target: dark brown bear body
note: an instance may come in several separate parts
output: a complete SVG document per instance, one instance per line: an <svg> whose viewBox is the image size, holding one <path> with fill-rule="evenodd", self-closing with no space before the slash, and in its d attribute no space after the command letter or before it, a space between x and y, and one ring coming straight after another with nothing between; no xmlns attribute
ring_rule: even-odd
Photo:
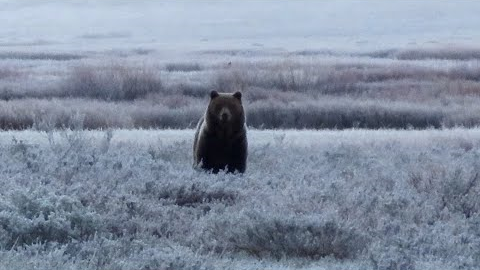
<svg viewBox="0 0 480 270"><path fill-rule="evenodd" d="M221 170L244 173L246 169L247 151L248 146L246 132L245 115L241 99L241 93L237 92L233 94L212 91L210 95L210 101L204 116L200 120L197 126L197 130L195 135L193 151L195 168L200 168L217 173Z"/></svg>

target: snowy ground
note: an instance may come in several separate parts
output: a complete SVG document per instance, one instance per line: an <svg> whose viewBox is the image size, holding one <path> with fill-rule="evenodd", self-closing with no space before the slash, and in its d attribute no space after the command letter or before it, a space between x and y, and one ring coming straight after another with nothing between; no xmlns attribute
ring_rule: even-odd
<svg viewBox="0 0 480 270"><path fill-rule="evenodd" d="M455 129L449 130L400 131L392 130L297 131L249 131L249 155L247 172L243 175L208 174L191 169L193 130L138 130L37 132L31 130L0 133L0 171L2 175L0 197L0 268L81 269L239 269L422 269L473 269L478 268L480 202L476 195L480 190L479 178L480 129Z"/></svg>

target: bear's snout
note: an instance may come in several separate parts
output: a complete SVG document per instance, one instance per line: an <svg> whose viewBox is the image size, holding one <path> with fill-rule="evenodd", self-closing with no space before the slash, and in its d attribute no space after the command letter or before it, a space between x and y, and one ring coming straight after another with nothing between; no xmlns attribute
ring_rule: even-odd
<svg viewBox="0 0 480 270"><path fill-rule="evenodd" d="M223 108L220 112L220 118L221 122L226 122L230 121L231 117L231 113L230 112L227 108Z"/></svg>
<svg viewBox="0 0 480 270"><path fill-rule="evenodd" d="M225 113L224 112L221 116L221 120L223 121L227 121L228 119L228 115Z"/></svg>

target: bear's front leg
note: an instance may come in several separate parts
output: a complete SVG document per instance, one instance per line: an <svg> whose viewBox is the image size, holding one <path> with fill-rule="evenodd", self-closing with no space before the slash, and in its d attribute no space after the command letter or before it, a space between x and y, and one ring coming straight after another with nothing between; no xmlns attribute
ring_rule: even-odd
<svg viewBox="0 0 480 270"><path fill-rule="evenodd" d="M244 173L246 170L247 159L248 147L246 137L242 136L233 146L229 161L227 167L228 172L232 173L236 171L240 173Z"/></svg>

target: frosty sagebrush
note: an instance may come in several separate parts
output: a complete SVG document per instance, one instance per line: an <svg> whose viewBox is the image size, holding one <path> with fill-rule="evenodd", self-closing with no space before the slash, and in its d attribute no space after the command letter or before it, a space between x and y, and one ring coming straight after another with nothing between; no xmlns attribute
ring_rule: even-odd
<svg viewBox="0 0 480 270"><path fill-rule="evenodd" d="M67 127L72 114L79 113L85 116L85 128L91 129L112 128L193 128L201 115L210 88L233 92L241 89L249 108L247 115L250 126L256 128L371 128L434 128L459 126L472 127L479 125L478 90L480 84L477 79L480 73L477 60L448 61L444 60L423 60L413 61L385 58L364 57L358 58L345 54L332 58L319 53L308 58L296 52L286 62L281 55L266 60L240 57L229 69L215 61L215 55L204 56L201 70L169 70L168 65L139 64L136 56L120 60L108 60L100 56L77 63L78 60L44 66L43 60L35 60L31 63L10 60L0 61L0 129L29 129L39 121L49 121L56 127ZM141 56L149 59L156 56Z"/></svg>
<svg viewBox="0 0 480 270"><path fill-rule="evenodd" d="M306 267L331 264L367 269L395 269L434 268L440 262L444 268L456 269L461 266L467 269L477 269L479 203L474 195L480 189L477 178L480 150L480 130L450 130L400 131L379 130L315 131L251 131L250 168L243 176L222 173L214 175L194 171L190 168L192 136L193 131L166 131L116 130L110 133L91 131L40 132L30 131L0 133L0 170L2 174L0 197L0 254L2 267L34 265L45 268L54 263L61 268L117 268L121 269L159 267L165 263L181 269L224 268L226 260L231 265L247 265L261 269L267 264L288 268L289 262L297 262Z"/></svg>

